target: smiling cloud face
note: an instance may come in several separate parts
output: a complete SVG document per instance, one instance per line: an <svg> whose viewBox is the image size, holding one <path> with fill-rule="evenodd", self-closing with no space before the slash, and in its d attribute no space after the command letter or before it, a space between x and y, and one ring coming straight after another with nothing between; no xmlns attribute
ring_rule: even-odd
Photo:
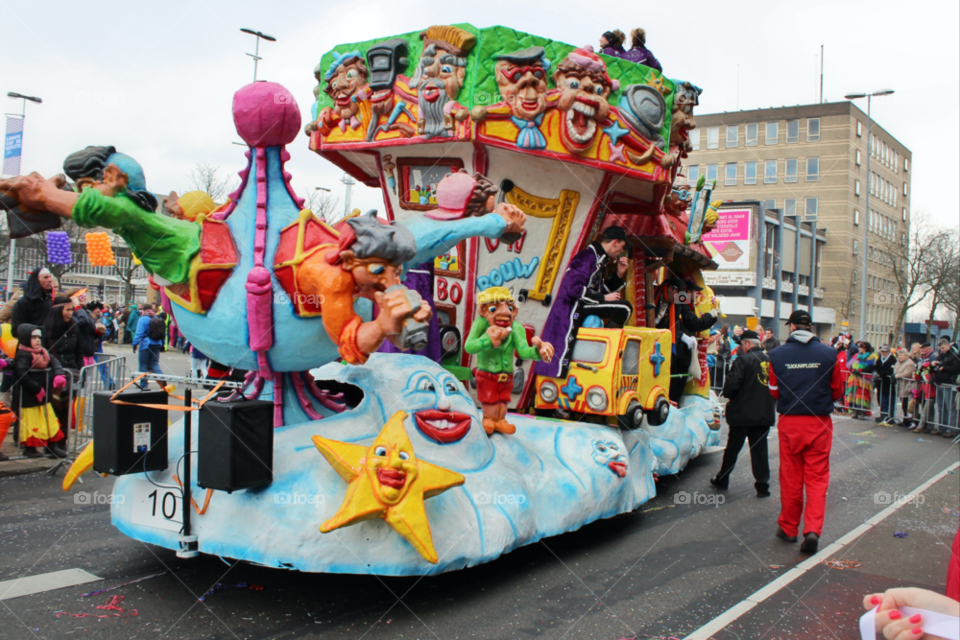
<svg viewBox="0 0 960 640"><path fill-rule="evenodd" d="M343 380L360 386L368 397L374 398L384 420L400 409L406 412L405 427L419 458L460 471L476 469L489 463L495 452L482 428L480 415L472 398L460 382L450 373L435 363L423 357L403 354L373 354L364 366L345 368L344 373L355 380ZM350 369L366 369L366 376L352 376L360 372Z"/></svg>

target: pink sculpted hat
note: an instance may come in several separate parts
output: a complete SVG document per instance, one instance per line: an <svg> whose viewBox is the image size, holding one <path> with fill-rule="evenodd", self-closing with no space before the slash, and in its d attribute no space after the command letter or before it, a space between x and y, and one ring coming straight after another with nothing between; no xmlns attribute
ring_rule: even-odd
<svg viewBox="0 0 960 640"><path fill-rule="evenodd" d="M439 220L452 220L462 218L466 207L478 182L466 172L459 171L449 174L441 180L437 186L436 198L439 208L426 212L426 217Z"/></svg>

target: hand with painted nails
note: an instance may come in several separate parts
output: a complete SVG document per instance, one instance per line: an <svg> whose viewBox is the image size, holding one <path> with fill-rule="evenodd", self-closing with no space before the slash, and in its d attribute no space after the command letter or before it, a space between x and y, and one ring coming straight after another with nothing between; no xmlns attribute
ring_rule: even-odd
<svg viewBox="0 0 960 640"><path fill-rule="evenodd" d="M903 607L910 607L960 618L960 602L928 590L916 588L895 588L880 594L872 594L865 597L863 603L865 609L875 609L880 606L875 619L877 632L881 632L886 640L946 640L939 636L923 633L923 617L918 614L906 618L899 609Z"/></svg>

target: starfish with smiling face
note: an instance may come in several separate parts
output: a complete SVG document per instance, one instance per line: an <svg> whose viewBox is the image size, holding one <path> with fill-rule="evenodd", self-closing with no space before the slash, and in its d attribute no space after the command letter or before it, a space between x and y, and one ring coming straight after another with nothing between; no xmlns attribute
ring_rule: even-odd
<svg viewBox="0 0 960 640"><path fill-rule="evenodd" d="M428 563L437 564L438 560L424 506L424 500L440 494L450 488L464 484L464 476L417 458L404 426L407 413L399 410L387 422L373 443L368 446L346 443L313 436L312 440L322 455L349 485L342 504L336 514L320 526L320 531L325 533L369 519L380 518L404 538Z"/></svg>

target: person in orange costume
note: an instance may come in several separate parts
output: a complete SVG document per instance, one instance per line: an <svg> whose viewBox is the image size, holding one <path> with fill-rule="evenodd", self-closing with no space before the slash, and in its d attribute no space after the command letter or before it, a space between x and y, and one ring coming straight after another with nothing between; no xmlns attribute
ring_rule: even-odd
<svg viewBox="0 0 960 640"><path fill-rule="evenodd" d="M386 292L395 285L400 285L403 264L413 258L417 252L415 237L405 227L382 222L370 214L349 219L341 231L340 242L336 248L327 252L319 251L302 262L297 279L299 295L318 296L321 303L324 328L338 346L341 357L350 364L361 364L388 339L397 346L403 348L399 341L399 335L405 320L412 317L416 322L428 322L433 314L428 302L422 301L417 309L412 307L405 286ZM353 308L356 296L366 298L376 303L380 311L374 320L365 323Z"/></svg>

